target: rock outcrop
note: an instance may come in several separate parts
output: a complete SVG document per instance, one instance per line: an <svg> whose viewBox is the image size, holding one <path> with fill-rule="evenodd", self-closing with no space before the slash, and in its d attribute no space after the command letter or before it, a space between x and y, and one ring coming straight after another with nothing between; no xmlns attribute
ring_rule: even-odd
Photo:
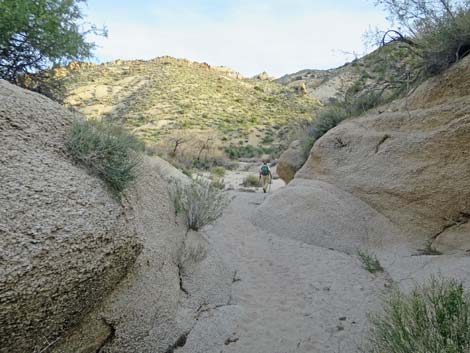
<svg viewBox="0 0 470 353"><path fill-rule="evenodd" d="M295 178L315 179L331 183L363 200L392 221L414 240L428 241L440 236L444 231L448 240L453 226L460 234L460 226L469 220L470 207L470 58L466 58L442 75L434 78L419 87L410 97L362 117L346 121L325 135L314 145L309 159ZM465 241L470 245L470 237Z"/></svg>
<svg viewBox="0 0 470 353"><path fill-rule="evenodd" d="M168 352L184 343L185 338L194 326L201 307L205 306L209 308L229 301L233 273L228 270L219 256L211 251L209 245L199 233L187 232L184 222L175 218L175 212L168 194L166 178L186 178L182 175L169 170L171 166L157 158L145 158L142 173L128 193L130 223L134 223L143 244L143 249L134 266L108 297L104 298L84 320L50 351L54 353L75 353L84 347L91 347L91 352L97 352L95 342L103 341L107 326L112 328L99 352L110 353L133 352L145 353Z"/></svg>
<svg viewBox="0 0 470 353"><path fill-rule="evenodd" d="M305 157L301 141L295 139L290 145L288 149L282 153L278 161L277 168L277 174L285 183L289 183L294 177L296 173L303 165L305 161Z"/></svg>
<svg viewBox="0 0 470 353"><path fill-rule="evenodd" d="M254 76L253 79L255 79L263 81L271 81L275 79L274 77L270 76L267 72L263 71L263 72L259 74Z"/></svg>
<svg viewBox="0 0 470 353"><path fill-rule="evenodd" d="M388 246L399 241L399 233L390 221L362 201L350 194L339 189L331 184L315 180L294 179L288 186L278 191L258 208L253 218L254 224L267 231L278 236L292 238L308 244L339 251L349 254L356 254L358 249Z"/></svg>
<svg viewBox="0 0 470 353"><path fill-rule="evenodd" d="M327 133L315 143L308 160L289 185L266 199L253 215L253 222L259 227L282 237L293 238L302 242L354 255L358 249L366 249L377 256L389 281L406 291L426 282L432 275L461 280L466 288L470 288L469 266L470 234L470 143L470 58L466 58L443 74L424 83L406 98L378 108L364 116L347 120Z"/></svg>
<svg viewBox="0 0 470 353"><path fill-rule="evenodd" d="M101 352L108 353L135 352L143 353L170 352L182 345L201 314L230 301L233 273L200 233L188 233L184 222L176 217L168 192L168 180L186 178L172 166L158 158L145 157L141 171L135 183L126 192L122 204L109 195L103 182L69 160L63 146L66 132L75 117L61 106L38 94L26 91L0 81L0 158L2 187L0 193L0 321L1 353L20 353L46 350L53 353Z"/></svg>
<svg viewBox="0 0 470 353"><path fill-rule="evenodd" d="M72 114L59 105L38 94L26 91L0 80L0 172L2 185L0 189L0 332L1 342L0 353L23 353L38 350L54 340L62 333L79 322L83 315L111 291L135 260L141 248L134 229L130 227L124 209L108 192L103 182L87 173L84 169L73 164L67 157L63 148L65 135L74 118Z"/></svg>
<svg viewBox="0 0 470 353"><path fill-rule="evenodd" d="M305 81L301 80L297 81L295 81L289 84L288 83L288 87L292 88L296 93L300 95L304 95L308 94L308 91L307 86Z"/></svg>

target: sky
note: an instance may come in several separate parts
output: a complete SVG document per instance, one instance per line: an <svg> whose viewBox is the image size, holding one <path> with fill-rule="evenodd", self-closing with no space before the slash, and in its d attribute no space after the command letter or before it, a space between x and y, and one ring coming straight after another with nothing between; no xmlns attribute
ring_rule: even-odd
<svg viewBox="0 0 470 353"><path fill-rule="evenodd" d="M99 45L95 53L98 63L118 59L148 59L165 55L208 63L214 66L227 66L249 77L264 71L277 77L304 69L326 69L339 66L371 50L365 47L363 35L370 28L384 28L386 24L385 13L374 6L373 0L219 0L89 0L84 10L87 20L99 26L107 26L108 38L96 37L90 38Z"/></svg>

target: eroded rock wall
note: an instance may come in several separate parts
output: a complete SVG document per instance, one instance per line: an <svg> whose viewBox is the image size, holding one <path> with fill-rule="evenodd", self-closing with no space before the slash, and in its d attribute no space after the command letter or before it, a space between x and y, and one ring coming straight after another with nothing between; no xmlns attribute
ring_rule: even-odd
<svg viewBox="0 0 470 353"><path fill-rule="evenodd" d="M80 320L86 312L102 299L126 273L140 251L140 245L133 228L129 226L124 210L119 203L110 195L101 181L70 161L64 150L64 137L74 118L69 111L41 95L23 90L4 81L0 80L0 278L0 353L30 352L42 348Z"/></svg>
<svg viewBox="0 0 470 353"><path fill-rule="evenodd" d="M470 208L470 58L466 58L442 75L430 80L419 87L411 96L359 118L348 120L326 134L314 146L308 160L301 170L296 174L296 178L315 179L330 183L357 196L390 219L413 239L427 241L436 237L445 229L447 238L450 227L460 225L469 218Z"/></svg>

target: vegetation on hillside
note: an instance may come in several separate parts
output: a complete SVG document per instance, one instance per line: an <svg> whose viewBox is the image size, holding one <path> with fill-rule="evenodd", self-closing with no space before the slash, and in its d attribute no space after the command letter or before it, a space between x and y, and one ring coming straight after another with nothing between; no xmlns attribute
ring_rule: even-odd
<svg viewBox="0 0 470 353"><path fill-rule="evenodd" d="M1 0L0 5L0 78L16 83L18 73L30 73L47 68L54 64L63 64L71 61L89 58L92 54L95 44L86 40L86 35L91 33L96 34L105 34L105 30L98 29L94 26L88 26L84 21L80 6L85 0L40 0L36 1L26 0Z"/></svg>
<svg viewBox="0 0 470 353"><path fill-rule="evenodd" d="M371 329L365 351L372 353L415 353L419 352L436 353L466 353L470 351L470 296L464 289L463 284L453 280L446 280L433 278L430 282L423 286L415 288L409 295L397 290L385 300L383 311L371 316Z"/></svg>
<svg viewBox="0 0 470 353"><path fill-rule="evenodd" d="M302 147L303 155L306 160L312 147L317 140L330 130L346 119L352 117L359 116L371 109L387 101L380 92L370 91L372 92L366 92L361 95L355 96L346 96L344 100L338 101L334 104L331 104L320 111L316 116L311 119L300 122L292 139L296 139L300 140Z"/></svg>
<svg viewBox="0 0 470 353"><path fill-rule="evenodd" d="M125 126L145 141L159 146L172 158L179 155L190 155L192 159L202 160L207 157L223 156L229 146L237 154L244 155L278 151L292 122L312 116L319 106L315 99L298 93L292 89L268 80L245 79L231 70L169 57L162 57L148 61L120 61L99 65L77 63L51 71L51 81L60 80L65 88L64 99L66 104L84 113L87 117L122 121ZM244 154L245 146L253 146L254 150Z"/></svg>
<svg viewBox="0 0 470 353"><path fill-rule="evenodd" d="M339 99L332 99L329 104L313 118L302 122L295 137L302 141L305 159L316 140L347 118L361 115L371 109L407 94L425 79L440 72L470 53L470 2L455 0L426 1L410 0L380 0L376 3L384 6L388 11L393 24L397 25L397 29L373 34L382 46L374 52L343 67L338 69L338 75L348 73L352 79L344 90L344 95Z"/></svg>
<svg viewBox="0 0 470 353"><path fill-rule="evenodd" d="M83 165L92 173L104 180L111 191L118 195L136 178L141 160L140 152L144 149L143 143L127 132L122 126L109 124L109 123L91 120L87 121L75 121L66 139L65 144L71 156L76 160Z"/></svg>
<svg viewBox="0 0 470 353"><path fill-rule="evenodd" d="M379 43L384 46L394 43L399 43L401 48L405 50L408 58L406 66L401 68L402 79L415 83L444 71L451 65L470 53L470 2L466 0L449 0L429 1L407 0L378 0L377 4L385 8L393 27L385 32L377 32L375 36Z"/></svg>

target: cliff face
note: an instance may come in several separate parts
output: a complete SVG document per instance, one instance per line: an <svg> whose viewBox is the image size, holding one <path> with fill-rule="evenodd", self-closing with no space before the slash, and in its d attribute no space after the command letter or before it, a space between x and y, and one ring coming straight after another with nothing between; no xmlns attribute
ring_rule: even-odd
<svg viewBox="0 0 470 353"><path fill-rule="evenodd" d="M129 225L121 205L109 195L102 182L71 162L66 156L64 150L64 136L74 117L71 113L45 97L18 88L0 80L0 171L1 175L0 206L0 320L1 353L29 352L41 347L68 328L76 324L86 312L114 287L137 257L140 247L134 229Z"/></svg>
<svg viewBox="0 0 470 353"><path fill-rule="evenodd" d="M307 162L295 177L301 179L315 179L330 183L358 197L386 216L411 238L420 241L428 241L445 237L445 251L454 251L450 239L454 239L456 247L463 251L470 249L470 239L455 241L454 230L460 234L463 226L470 217L470 58L466 58L443 74L424 83L409 97L356 119L347 120L321 138L314 146Z"/></svg>

